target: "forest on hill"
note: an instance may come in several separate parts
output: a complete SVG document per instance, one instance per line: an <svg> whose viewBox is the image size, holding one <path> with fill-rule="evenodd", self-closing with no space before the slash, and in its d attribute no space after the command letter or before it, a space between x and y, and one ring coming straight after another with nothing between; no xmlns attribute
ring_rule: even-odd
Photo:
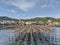
<svg viewBox="0 0 60 45"><path fill-rule="evenodd" d="M35 18L29 19L25 19L25 21L41 21L45 22L49 20L52 20L54 22L55 21L56 22L60 22L60 18L58 18L48 17L40 18L42 17L37 17ZM23 20L23 19L22 18L22 20Z"/></svg>
<svg viewBox="0 0 60 45"><path fill-rule="evenodd" d="M47 17L41 18L43 17L39 17L28 19L16 19L5 16L0 16L0 21L5 20L11 20L16 21L20 20L25 21L41 21L45 22L49 20L55 21L56 22L60 22L60 18L59 18Z"/></svg>

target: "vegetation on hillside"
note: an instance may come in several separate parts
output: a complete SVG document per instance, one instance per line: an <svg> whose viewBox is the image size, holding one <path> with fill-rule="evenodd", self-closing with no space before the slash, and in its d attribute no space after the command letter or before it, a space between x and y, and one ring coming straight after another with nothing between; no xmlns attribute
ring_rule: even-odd
<svg viewBox="0 0 60 45"><path fill-rule="evenodd" d="M60 18L56 18L50 17L40 18L42 17L35 17L37 18L27 19L24 21L41 21L45 22L49 20L55 21L56 22L60 22Z"/></svg>
<svg viewBox="0 0 60 45"><path fill-rule="evenodd" d="M28 19L16 19L4 16L0 16L0 21L5 20L11 20L16 21L20 20L27 21L38 21L36 22L40 21L47 22L45 21L51 20L56 22L60 22L60 18L59 18L47 17L41 18L43 17L39 17Z"/></svg>
<svg viewBox="0 0 60 45"><path fill-rule="evenodd" d="M0 16L0 21L4 20L8 20L11 21L9 20L14 21L12 20L16 21L19 19L16 19L5 16Z"/></svg>

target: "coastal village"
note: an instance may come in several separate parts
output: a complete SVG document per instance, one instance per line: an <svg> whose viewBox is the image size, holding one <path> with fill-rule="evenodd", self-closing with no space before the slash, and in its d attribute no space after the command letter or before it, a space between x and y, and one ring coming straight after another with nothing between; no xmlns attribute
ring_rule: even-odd
<svg viewBox="0 0 60 45"><path fill-rule="evenodd" d="M39 45L39 44L43 44L43 45L53 45L53 44L56 45L54 44L54 39L56 36L54 37L54 31L51 30L50 27L52 27L52 26L55 27L55 26L58 26L59 27L60 26L60 22L57 21L53 21L49 19L49 20L47 20L46 22L44 22L40 20L39 21L31 21L31 20L26 21L26 20L18 20L18 21L14 21L14 20L2 20L2 21L0 21L0 30L2 30L2 29L10 29L8 30L9 31L9 30L12 31L13 33L17 33L18 35L15 34L16 39L15 40L13 43L9 43L13 45L23 45L24 44L24 45L30 45L31 44L31 45ZM11 37L13 39L13 37ZM17 37L16 36L17 36ZM10 39L10 38L9 39ZM9 41L10 41L10 40Z"/></svg>
<svg viewBox="0 0 60 45"><path fill-rule="evenodd" d="M44 25L55 26L60 26L60 22L53 22L52 20L48 20L47 22L38 21L40 22L34 21L24 21L18 20L20 21L15 21L3 20L4 21L0 21L0 25L4 25L2 24L7 25L12 25L10 24L14 25L18 25L16 24L21 25L29 25L33 24L40 25Z"/></svg>
<svg viewBox="0 0 60 45"><path fill-rule="evenodd" d="M0 0L0 45L60 45L60 0Z"/></svg>

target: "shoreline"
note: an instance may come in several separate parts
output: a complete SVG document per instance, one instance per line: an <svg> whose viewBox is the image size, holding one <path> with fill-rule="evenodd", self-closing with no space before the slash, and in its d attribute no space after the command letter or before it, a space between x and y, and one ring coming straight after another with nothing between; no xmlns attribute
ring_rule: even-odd
<svg viewBox="0 0 60 45"><path fill-rule="evenodd" d="M2 29L13 29L17 27L17 28L23 27L23 26L30 26L30 25L22 25L22 26L17 25L17 26L15 25L15 26L10 26L10 27L9 26L4 26L4 27L0 26L0 30L2 30ZM42 25L39 25L40 27L42 27L42 30L43 28L48 28L49 29L49 27L60 27L60 26L57 25L44 25L43 27ZM35 26L37 26L36 24ZM33 26L31 25L31 26Z"/></svg>

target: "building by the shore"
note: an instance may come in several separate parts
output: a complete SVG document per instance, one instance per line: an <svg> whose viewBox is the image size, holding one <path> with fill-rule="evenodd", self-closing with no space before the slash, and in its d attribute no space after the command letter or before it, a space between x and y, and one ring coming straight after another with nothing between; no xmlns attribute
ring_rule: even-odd
<svg viewBox="0 0 60 45"><path fill-rule="evenodd" d="M0 24L12 24L13 23L14 25L15 21L10 21L6 20L8 21L4 20L2 21L0 21Z"/></svg>
<svg viewBox="0 0 60 45"><path fill-rule="evenodd" d="M53 24L58 25L60 26L60 22L53 22Z"/></svg>

